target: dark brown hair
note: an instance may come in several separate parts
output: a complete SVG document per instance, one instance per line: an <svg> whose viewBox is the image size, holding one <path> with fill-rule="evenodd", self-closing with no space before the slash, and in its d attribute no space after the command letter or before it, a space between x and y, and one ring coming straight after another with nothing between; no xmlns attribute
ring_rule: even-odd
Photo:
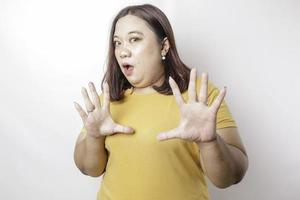
<svg viewBox="0 0 300 200"><path fill-rule="evenodd" d="M121 100L124 96L124 91L127 89L132 87L122 72L118 63L116 59L114 51L115 51L114 46L113 36L115 31L115 26L117 22L120 18L130 14L145 20L157 37L157 40L161 43L166 36L170 44L170 48L166 56L166 60L163 60L165 79L164 83L160 87L154 86L153 87L158 93L169 95L173 94L171 88L169 84L169 75L173 78L177 84L179 88L181 93L186 91L188 87L190 73L190 69L183 63L179 57L176 47L175 42L173 31L169 21L166 16L161 10L154 6L149 4L139 5L129 6L124 8L117 14L112 23L110 34L107 66L107 70L101 83L102 92L103 90L104 83L106 80L109 86L110 93L110 97L111 101L116 101Z"/></svg>

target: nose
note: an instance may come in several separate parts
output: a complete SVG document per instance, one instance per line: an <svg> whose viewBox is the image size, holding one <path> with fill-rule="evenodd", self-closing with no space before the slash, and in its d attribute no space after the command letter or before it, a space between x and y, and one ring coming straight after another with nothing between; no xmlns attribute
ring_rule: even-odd
<svg viewBox="0 0 300 200"><path fill-rule="evenodd" d="M120 56L121 58L130 57L131 56L131 52L126 48L122 48L122 50L120 52Z"/></svg>

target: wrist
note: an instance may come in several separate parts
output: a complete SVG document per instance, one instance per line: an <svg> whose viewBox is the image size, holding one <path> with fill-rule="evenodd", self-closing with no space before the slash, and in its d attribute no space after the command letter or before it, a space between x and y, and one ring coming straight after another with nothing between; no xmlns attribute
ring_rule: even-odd
<svg viewBox="0 0 300 200"><path fill-rule="evenodd" d="M86 136L90 138L98 139L99 138L104 137L104 135L102 135L100 131L97 129L93 129L95 130L88 130Z"/></svg>
<svg viewBox="0 0 300 200"><path fill-rule="evenodd" d="M213 144L217 142L218 138L219 137L217 133L215 133L215 135L210 139L202 141L197 141L196 143L200 146Z"/></svg>
<svg viewBox="0 0 300 200"><path fill-rule="evenodd" d="M86 139L91 140L95 140L104 139L105 137L105 136L100 134L100 131L99 133L95 133L91 134L87 133L86 135Z"/></svg>

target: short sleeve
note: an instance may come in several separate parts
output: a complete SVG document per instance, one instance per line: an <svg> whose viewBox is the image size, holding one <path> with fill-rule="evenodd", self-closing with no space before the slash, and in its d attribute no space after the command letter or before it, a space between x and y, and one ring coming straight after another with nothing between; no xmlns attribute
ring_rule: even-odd
<svg viewBox="0 0 300 200"><path fill-rule="evenodd" d="M217 113L217 129L219 129L231 127L237 127L236 123L232 116L226 103L224 99ZM210 107L211 105L217 97L220 91L219 90L211 81L208 81L208 96L207 103ZM198 77L197 80L197 93L199 93L199 91L201 84L201 77Z"/></svg>

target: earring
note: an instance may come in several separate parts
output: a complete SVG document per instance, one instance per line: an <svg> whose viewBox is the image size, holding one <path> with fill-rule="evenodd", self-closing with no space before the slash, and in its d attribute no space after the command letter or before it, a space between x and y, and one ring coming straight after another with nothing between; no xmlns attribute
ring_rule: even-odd
<svg viewBox="0 0 300 200"><path fill-rule="evenodd" d="M162 60L165 60L166 59L165 55L162 55Z"/></svg>

